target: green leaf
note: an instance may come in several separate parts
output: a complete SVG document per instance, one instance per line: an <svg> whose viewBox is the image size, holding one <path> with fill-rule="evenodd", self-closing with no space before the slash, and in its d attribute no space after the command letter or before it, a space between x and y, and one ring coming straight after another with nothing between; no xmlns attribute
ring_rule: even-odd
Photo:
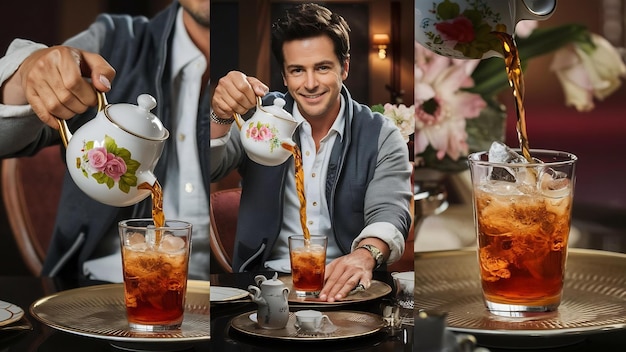
<svg viewBox="0 0 626 352"><path fill-rule="evenodd" d="M94 145L94 141L89 141L85 143L85 150L89 150L93 149Z"/></svg>
<svg viewBox="0 0 626 352"><path fill-rule="evenodd" d="M127 168L127 173L130 173L135 174L135 173L138 169L140 167L141 163L135 160L131 159L126 160L125 158L125 160Z"/></svg>
<svg viewBox="0 0 626 352"><path fill-rule="evenodd" d="M137 184L137 177L132 173L131 173L128 172L121 176L121 177L119 182L122 183L122 182L130 186L136 186Z"/></svg>
<svg viewBox="0 0 626 352"><path fill-rule="evenodd" d="M453 3L448 0L443 1L445 2L440 3L437 7L437 14L441 19L446 20L452 19L458 17L460 13L460 8L458 4L457 3Z"/></svg>
<svg viewBox="0 0 626 352"><path fill-rule="evenodd" d="M117 149L114 153L115 155L120 157L126 161L130 160L131 158L131 152L125 148L117 148Z"/></svg>
<svg viewBox="0 0 626 352"><path fill-rule="evenodd" d="M108 186L108 181L111 180L112 182L112 179L104 173L102 172L96 172L98 173L93 173L92 176L99 184L107 184ZM110 188L113 186L109 187Z"/></svg>
<svg viewBox="0 0 626 352"><path fill-rule="evenodd" d="M115 154L115 153L117 149L117 145L114 139L107 135L105 135L104 144L105 149L106 147L107 152Z"/></svg>
<svg viewBox="0 0 626 352"><path fill-rule="evenodd" d="M381 104L376 104L371 107L371 111L374 112L378 112L382 114L384 113L384 106Z"/></svg>
<svg viewBox="0 0 626 352"><path fill-rule="evenodd" d="M121 191L125 193L128 193L130 190L130 185L129 185L125 182L122 181L122 179L119 180L118 186Z"/></svg>

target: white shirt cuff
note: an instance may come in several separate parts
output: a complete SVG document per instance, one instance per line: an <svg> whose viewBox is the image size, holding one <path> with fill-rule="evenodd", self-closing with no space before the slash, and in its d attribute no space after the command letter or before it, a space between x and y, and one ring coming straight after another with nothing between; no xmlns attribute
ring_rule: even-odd
<svg viewBox="0 0 626 352"><path fill-rule="evenodd" d="M230 137L230 129L224 136L210 140L210 147L217 147L224 146L228 141Z"/></svg>
<svg viewBox="0 0 626 352"><path fill-rule="evenodd" d="M390 252L389 257L385 263L390 264L398 260L399 260L405 248L405 239L398 229L390 223L384 222L378 222L366 226L357 237L353 240L352 247L352 252L356 249L359 243L364 239L373 237L382 240L389 246Z"/></svg>

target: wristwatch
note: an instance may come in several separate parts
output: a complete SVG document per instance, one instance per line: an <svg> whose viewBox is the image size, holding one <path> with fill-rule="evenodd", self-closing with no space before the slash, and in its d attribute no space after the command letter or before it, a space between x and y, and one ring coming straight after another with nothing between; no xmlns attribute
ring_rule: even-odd
<svg viewBox="0 0 626 352"><path fill-rule="evenodd" d="M376 247L370 244L366 244L361 246L355 249L362 249L360 248L367 250L375 261L376 263L375 269L379 268L383 263L384 257L383 258L383 253Z"/></svg>
<svg viewBox="0 0 626 352"><path fill-rule="evenodd" d="M211 109L210 115L210 119L214 122L221 125L228 125L232 124L235 120L235 118L234 117L228 118L222 118L218 117Z"/></svg>

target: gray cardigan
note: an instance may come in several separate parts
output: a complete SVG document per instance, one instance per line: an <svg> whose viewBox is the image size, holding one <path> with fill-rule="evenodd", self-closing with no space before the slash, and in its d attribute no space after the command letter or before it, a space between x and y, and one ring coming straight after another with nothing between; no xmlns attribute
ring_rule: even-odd
<svg viewBox="0 0 626 352"><path fill-rule="evenodd" d="M351 252L352 242L366 225L377 222L387 222L393 224L406 238L411 224L410 204L411 198L410 181L411 169L408 157L408 149L398 129L383 116L352 100L347 89L343 86L341 93L347 103L345 111L346 124L344 138L336 140L332 151L325 188L334 236L343 254ZM212 178L219 179L237 167L242 179L242 192L233 262L234 270L241 271L259 268L267 259L279 234L282 222L284 182L292 158L283 164L275 167L262 166L250 160L242 149L238 131L234 131L226 145L211 148ZM291 96L280 93L270 93L263 99L270 104L277 95L287 100L285 107L291 114L294 100Z"/></svg>
<svg viewBox="0 0 626 352"><path fill-rule="evenodd" d="M171 86L167 63L176 16L179 5L177 1L151 19L121 15L100 15L89 29L68 40L64 44L100 54L117 70L112 90L106 95L109 103L127 102L136 104L136 97L143 93L147 93L155 97L158 103L154 112L163 122L166 128L171 129L169 90ZM79 190L66 172L60 203L52 240L43 269L43 275L61 275L71 279L82 279L82 264L92 256L106 236L117 236L117 221L125 218L150 216L150 199L128 208L116 208L102 204L92 199ZM10 107L0 105L0 157L26 156L34 154L43 147L60 143L58 131L43 125L28 107ZM197 122L197 139L202 170L209 170L209 155L205 152L210 147L208 86L199 106ZM0 60L0 81L6 80L29 53L43 46L16 40L5 57ZM72 132L96 115L95 108L68 120ZM165 147L155 171L160 183L164 185L168 147ZM210 180L207 172L203 174L205 190L210 191Z"/></svg>

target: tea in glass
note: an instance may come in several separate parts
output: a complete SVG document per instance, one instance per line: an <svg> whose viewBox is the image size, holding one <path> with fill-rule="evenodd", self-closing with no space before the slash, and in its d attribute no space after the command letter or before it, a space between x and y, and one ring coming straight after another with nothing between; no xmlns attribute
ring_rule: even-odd
<svg viewBox="0 0 626 352"><path fill-rule="evenodd" d="M181 326L183 320L188 271L192 225L187 222L168 220L163 227L155 227L152 219L134 219L119 222L119 230L122 247L122 256L125 302L128 322L131 329L139 331L161 331L177 329Z"/></svg>
<svg viewBox="0 0 626 352"><path fill-rule="evenodd" d="M512 163L488 161L488 152L475 153L469 157L473 186L474 212L478 243L478 256L484 300L489 310L493 312L539 312L556 310L560 304L569 236L574 187L576 156L563 152L539 150L530 150L534 162L528 163L521 156Z"/></svg>
<svg viewBox="0 0 626 352"><path fill-rule="evenodd" d="M327 236L312 236L308 240L303 236L289 236L289 248L293 286L293 289L298 297L313 296L317 296L324 286L324 279L326 260Z"/></svg>

